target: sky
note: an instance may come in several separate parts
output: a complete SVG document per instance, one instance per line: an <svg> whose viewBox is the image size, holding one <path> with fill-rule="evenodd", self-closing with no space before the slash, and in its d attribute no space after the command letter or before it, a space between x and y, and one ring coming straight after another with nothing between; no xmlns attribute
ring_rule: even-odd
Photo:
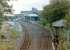
<svg viewBox="0 0 70 50"><path fill-rule="evenodd" d="M41 10L45 5L49 4L49 0L17 0L15 1L11 1L9 2L11 6L12 3L13 7L14 11L15 10L14 12L15 14L19 14L21 11L30 10L33 8L31 7L36 8L39 10Z"/></svg>

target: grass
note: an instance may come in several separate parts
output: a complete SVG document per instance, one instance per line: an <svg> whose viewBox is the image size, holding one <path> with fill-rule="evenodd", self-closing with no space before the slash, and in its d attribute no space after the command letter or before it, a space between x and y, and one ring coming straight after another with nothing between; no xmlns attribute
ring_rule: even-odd
<svg viewBox="0 0 70 50"><path fill-rule="evenodd" d="M15 42L17 41L14 40L12 41L7 42L5 41L0 41L0 50L13 50L16 45Z"/></svg>
<svg viewBox="0 0 70 50"><path fill-rule="evenodd" d="M16 34L17 34L15 29L11 29L10 32L11 30L11 38L8 42L7 39L4 39L0 38L0 44L0 50L14 50L14 49L16 46ZM0 33L0 36L1 38L1 35L4 33Z"/></svg>

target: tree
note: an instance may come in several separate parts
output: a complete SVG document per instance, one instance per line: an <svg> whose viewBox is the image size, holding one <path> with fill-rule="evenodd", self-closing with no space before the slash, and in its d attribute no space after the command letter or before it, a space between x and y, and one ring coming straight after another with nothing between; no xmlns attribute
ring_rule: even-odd
<svg viewBox="0 0 70 50"><path fill-rule="evenodd" d="M11 11L11 7L9 6L8 1L11 1L9 0L0 0L0 28L2 24L2 21L4 21L6 17L5 15L4 17L4 14L13 12Z"/></svg>
<svg viewBox="0 0 70 50"><path fill-rule="evenodd" d="M66 14L68 14L69 11L68 10L70 7L69 2L65 0L64 1L55 3L56 4L50 4L44 7L43 11L42 12L42 17L48 21L50 23L51 23L57 20L64 18Z"/></svg>

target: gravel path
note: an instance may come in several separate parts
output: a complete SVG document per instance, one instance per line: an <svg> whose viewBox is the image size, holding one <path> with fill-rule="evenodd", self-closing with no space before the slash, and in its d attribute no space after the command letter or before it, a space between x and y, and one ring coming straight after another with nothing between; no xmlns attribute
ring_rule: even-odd
<svg viewBox="0 0 70 50"><path fill-rule="evenodd" d="M24 25L25 27L26 28L28 33L27 32L26 38L26 42L24 42L21 48L21 50L52 50L52 44L51 37L48 35L50 35L48 31L45 30L47 29L44 29L38 25L36 24L32 24L22 23L23 27ZM28 44L27 44L29 40L30 37L31 39L31 44L28 48Z"/></svg>

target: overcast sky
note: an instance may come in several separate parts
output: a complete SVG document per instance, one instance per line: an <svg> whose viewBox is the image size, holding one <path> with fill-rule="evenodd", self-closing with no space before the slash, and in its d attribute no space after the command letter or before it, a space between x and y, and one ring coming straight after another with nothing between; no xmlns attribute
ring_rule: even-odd
<svg viewBox="0 0 70 50"><path fill-rule="evenodd" d="M49 0L19 0L15 1L12 2L12 1L9 3L13 4L13 9L16 11L13 13L20 13L20 11L25 10L31 10L32 7L39 9L42 9L45 4L46 6L49 2Z"/></svg>

